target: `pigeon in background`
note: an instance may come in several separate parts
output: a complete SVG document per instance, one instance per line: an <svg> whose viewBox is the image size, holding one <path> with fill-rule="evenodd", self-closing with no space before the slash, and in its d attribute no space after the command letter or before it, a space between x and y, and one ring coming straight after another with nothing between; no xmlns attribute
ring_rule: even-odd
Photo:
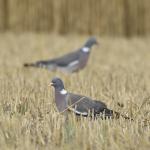
<svg viewBox="0 0 150 150"><path fill-rule="evenodd" d="M55 100L57 108L60 113L68 112L70 111L74 113L78 116L82 116L86 117L90 116L90 117L94 116L94 118L99 116L103 116L105 118L113 118L114 116L118 117L119 115L119 113L115 112L114 111L107 108L106 104L100 101L94 100L91 99L91 98L84 96L71 93L65 90L64 84L60 78L53 78L50 85L54 87L55 89Z"/></svg>
<svg viewBox="0 0 150 150"><path fill-rule="evenodd" d="M93 45L98 44L98 43L95 37L90 37L86 42L83 47L80 48L75 51L72 52L60 57L48 60L38 61L34 63L26 63L25 62L24 67L36 67L45 68L51 71L59 70L63 72L70 73L76 72L84 68L86 65L87 64L90 53L90 51Z"/></svg>

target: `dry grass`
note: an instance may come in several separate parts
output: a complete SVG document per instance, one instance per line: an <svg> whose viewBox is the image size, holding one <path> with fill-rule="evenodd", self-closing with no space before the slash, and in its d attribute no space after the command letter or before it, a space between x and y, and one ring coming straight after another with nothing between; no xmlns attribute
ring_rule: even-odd
<svg viewBox="0 0 150 150"><path fill-rule="evenodd" d="M4 150L7 149L64 149L68 150L72 149L87 150L87 149L108 150L149 150L150 144L150 99L146 98L150 96L150 54L149 50L150 44L150 39L147 38L143 39L133 38L129 40L118 38L114 39L108 38L99 38L101 46L93 49L88 66L82 71L76 74L68 75L63 74L60 72L50 72L40 69L26 69L22 67L22 63L42 59L51 58L65 53L72 49L79 47L84 42L87 37L70 36L62 37L54 35L34 34L1 34L0 37L0 118L0 148ZM47 86L53 76L60 76L64 81L67 89L73 92L83 94L97 99L101 99L108 104L108 107L134 118L134 121L127 121L122 118L118 120L103 120L89 121L87 118L77 122L74 116L70 116L69 120L65 121L63 117L57 113L54 102L54 91ZM124 107L120 108L117 104L117 102L123 103Z"/></svg>

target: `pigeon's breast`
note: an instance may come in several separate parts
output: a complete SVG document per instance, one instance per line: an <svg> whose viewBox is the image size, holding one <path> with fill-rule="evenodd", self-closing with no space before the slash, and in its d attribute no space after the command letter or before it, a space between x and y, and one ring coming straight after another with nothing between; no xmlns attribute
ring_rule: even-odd
<svg viewBox="0 0 150 150"><path fill-rule="evenodd" d="M61 93L57 91L55 93L55 101L58 111L60 112L64 111L67 107L66 99L66 95L59 94Z"/></svg>
<svg viewBox="0 0 150 150"><path fill-rule="evenodd" d="M89 55L89 53L85 54L82 54L79 61L79 66L80 68L84 68L86 65L88 61Z"/></svg>

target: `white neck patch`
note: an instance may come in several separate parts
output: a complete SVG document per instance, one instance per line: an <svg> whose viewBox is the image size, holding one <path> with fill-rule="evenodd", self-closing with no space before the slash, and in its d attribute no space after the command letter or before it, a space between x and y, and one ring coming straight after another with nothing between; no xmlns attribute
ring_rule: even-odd
<svg viewBox="0 0 150 150"><path fill-rule="evenodd" d="M88 53L90 50L91 49L87 47L83 47L82 50L83 52Z"/></svg>
<svg viewBox="0 0 150 150"><path fill-rule="evenodd" d="M63 89L59 92L63 95L67 94L67 91L64 89Z"/></svg>

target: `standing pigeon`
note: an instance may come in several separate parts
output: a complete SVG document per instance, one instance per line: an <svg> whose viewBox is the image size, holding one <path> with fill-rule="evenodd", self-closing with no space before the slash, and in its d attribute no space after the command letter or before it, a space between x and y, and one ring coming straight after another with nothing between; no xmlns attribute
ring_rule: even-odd
<svg viewBox="0 0 150 150"><path fill-rule="evenodd" d="M93 45L98 44L98 43L95 37L92 37L87 40L87 41L84 45L84 46L75 51L60 57L56 58L50 60L38 61L34 63L26 63L25 62L24 67L38 67L45 68L51 71L57 70L61 70L63 72L71 73L76 72L82 69L86 66L90 53L90 51Z"/></svg>
<svg viewBox="0 0 150 150"><path fill-rule="evenodd" d="M94 100L91 99L91 98L84 96L71 93L66 91L64 87L64 85L61 79L59 78L54 78L51 83L51 87L52 85L55 89L55 100L57 108L60 113L71 111L78 115L86 117L90 116L90 117L94 116L94 118L98 116L103 116L106 118L110 118L114 117L114 113L116 117L117 115L118 117L119 113L113 111L107 108L106 104L100 101Z"/></svg>

